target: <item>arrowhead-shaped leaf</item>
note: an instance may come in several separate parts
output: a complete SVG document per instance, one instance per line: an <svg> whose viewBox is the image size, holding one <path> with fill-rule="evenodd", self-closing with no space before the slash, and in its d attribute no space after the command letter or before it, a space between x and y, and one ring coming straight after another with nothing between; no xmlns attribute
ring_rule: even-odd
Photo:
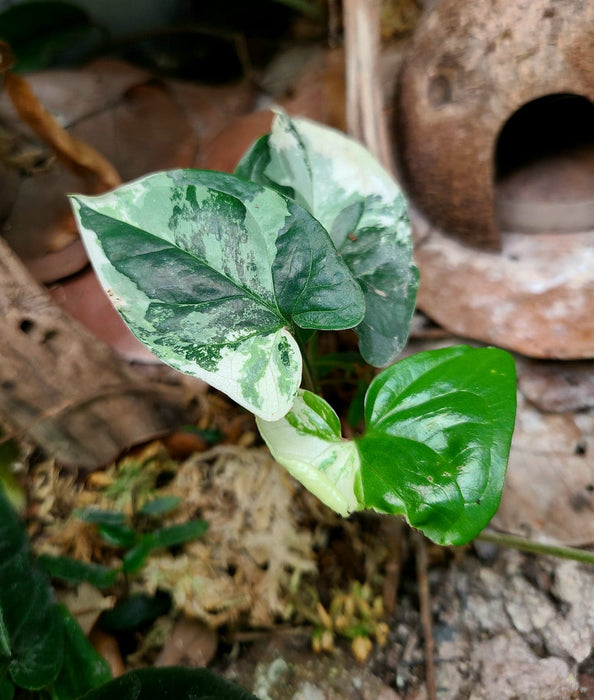
<svg viewBox="0 0 594 700"><path fill-rule="evenodd" d="M200 377L256 414L270 420L284 415L292 405L301 380L301 355L293 335L296 328L337 330L357 326L364 314L364 299L360 289L321 224L297 204L274 191L229 175L205 171L183 170L152 174L99 197L72 197L73 206L89 256L106 291L134 334L166 363L183 372Z"/></svg>
<svg viewBox="0 0 594 700"><path fill-rule="evenodd" d="M296 201L313 214L329 232L334 242L365 294L366 310L364 319L357 328L362 356L370 364L380 367L392 362L404 346L407 339L418 287L418 271L412 259L412 244L406 200L393 178L363 146L340 132L304 119L291 118L280 112L274 119L271 133L258 141L242 159L236 170L239 176L277 189Z"/></svg>
<svg viewBox="0 0 594 700"><path fill-rule="evenodd" d="M503 486L515 415L516 390L514 362L509 353L493 348L472 349L464 345L451 348L419 353L393 365L376 377L367 391L365 411L366 431L362 437L350 442L341 440L337 417L322 399L303 393L292 411L280 421L269 423L259 420L258 426L274 457L328 505L343 514L358 508L372 508L380 512L404 515L410 524L439 544L461 544L475 537L487 524L497 510Z"/></svg>

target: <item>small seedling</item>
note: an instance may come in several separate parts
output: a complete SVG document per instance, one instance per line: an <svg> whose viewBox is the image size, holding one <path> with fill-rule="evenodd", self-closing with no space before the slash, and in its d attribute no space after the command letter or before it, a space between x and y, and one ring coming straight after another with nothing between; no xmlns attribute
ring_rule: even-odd
<svg viewBox="0 0 594 700"><path fill-rule="evenodd" d="M140 523L149 524L179 505L180 497L170 496L162 496L146 502L130 520L122 511L93 508L82 508L75 511L74 516L97 526L99 535L108 545L124 551L121 566L113 567L75 560L69 557L44 554L39 556L39 562L52 577L73 584L86 581L100 588L110 587L115 583L119 574L130 575L139 571L152 551L179 545L203 535L208 527L208 522L198 519L168 526L140 530L134 525Z"/></svg>
<svg viewBox="0 0 594 700"><path fill-rule="evenodd" d="M98 197L74 195L71 201L89 257L106 292L134 334L162 360L181 371L201 378L255 414L260 432L275 458L326 504L344 516L362 509L401 515L438 544L461 544L474 538L490 521L500 501L515 417L515 368L511 355L499 349L461 346L425 352L394 362L407 341L419 276L414 262L406 200L394 180L361 145L331 128L277 114L270 134L253 144L233 175L209 171L177 170L152 174ZM364 400L365 430L345 441L338 415L319 393L317 376L324 365L316 343L321 332L347 330L357 333L360 356L370 367L385 368L369 384Z"/></svg>

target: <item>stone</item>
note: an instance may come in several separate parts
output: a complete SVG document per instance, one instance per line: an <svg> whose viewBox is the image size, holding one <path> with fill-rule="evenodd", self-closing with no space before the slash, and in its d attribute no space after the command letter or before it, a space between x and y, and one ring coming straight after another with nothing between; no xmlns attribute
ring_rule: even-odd
<svg viewBox="0 0 594 700"><path fill-rule="evenodd" d="M577 678L564 660L556 657L539 658L519 636L511 632L507 632L479 643L474 651L473 658L476 668L480 667L482 685L475 688L470 696L471 700L541 700L569 700L574 697L578 687Z"/></svg>

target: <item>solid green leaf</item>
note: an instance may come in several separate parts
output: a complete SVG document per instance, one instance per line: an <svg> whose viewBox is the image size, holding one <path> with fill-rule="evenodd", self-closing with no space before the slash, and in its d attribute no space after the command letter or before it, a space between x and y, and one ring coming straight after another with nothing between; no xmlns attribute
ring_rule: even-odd
<svg viewBox="0 0 594 700"><path fill-rule="evenodd" d="M58 608L48 579L33 561L29 543L23 524L0 487L0 609L2 613L4 650L7 636L10 647L9 673L15 685L31 690L38 690L49 684L57 677L63 663L63 632Z"/></svg>
<svg viewBox="0 0 594 700"><path fill-rule="evenodd" d="M209 526L207 522L201 519L197 519L160 528L150 533L150 540L152 548L164 548L179 545L203 535L207 531Z"/></svg>
<svg viewBox="0 0 594 700"><path fill-rule="evenodd" d="M126 700L258 700L255 696L231 682L216 675L208 669L191 669L179 667L170 668L148 668L131 671L87 694L80 700L114 700L114 698L126 698Z"/></svg>
<svg viewBox="0 0 594 700"><path fill-rule="evenodd" d="M37 559L38 563L50 577L72 584L77 584L83 582L87 582L101 589L109 587L115 583L117 576L117 570L106 566L90 562L84 562L67 557L42 554Z"/></svg>
<svg viewBox="0 0 594 700"><path fill-rule="evenodd" d="M382 372L372 383L367 393L365 410L367 427L365 435L359 442L364 500L367 506L385 512L403 514L411 524L440 544L461 544L473 538L486 526L497 510L502 492L515 418L516 400L516 383L514 360L507 352L494 348L471 349L465 345L412 355ZM390 463L390 455L398 454L397 470Z"/></svg>
<svg viewBox="0 0 594 700"><path fill-rule="evenodd" d="M8 670L2 668L2 664L0 664L0 697L3 700L12 700L14 696L15 692L15 688L8 674Z"/></svg>
<svg viewBox="0 0 594 700"><path fill-rule="evenodd" d="M128 550L125 554L122 561L122 570L127 573L135 573L139 571L145 563L148 556L153 549L148 536L142 536L135 545Z"/></svg>
<svg viewBox="0 0 594 700"><path fill-rule="evenodd" d="M356 509L371 508L381 512L403 515L409 523L439 544L462 544L472 539L486 526L496 511L501 496L515 419L516 393L515 369L512 357L504 351L494 348L471 349L465 345L417 354L396 363L378 375L368 389L365 404L366 429L363 436L351 441L342 441L336 416L322 399L303 392L292 411L280 421L269 423L258 419L258 426L274 457L326 504L343 514Z"/></svg>
<svg viewBox="0 0 594 700"><path fill-rule="evenodd" d="M52 696L58 700L75 700L85 693L110 681L112 676L108 663L94 648L76 620L65 606L61 605L60 607L65 639L63 668L52 687Z"/></svg>
<svg viewBox="0 0 594 700"><path fill-rule="evenodd" d="M271 421L290 410L301 380L301 355L293 334L297 328L337 330L357 326L364 316L364 296L321 224L297 204L274 191L229 175L204 171L180 170L153 174L98 197L72 197L73 206L87 251L103 286L134 334L164 361L182 372L202 378L249 410Z"/></svg>
<svg viewBox="0 0 594 700"><path fill-rule="evenodd" d="M112 546L125 548L134 546L138 540L138 535L131 526L125 525L99 525L98 531L103 540Z"/></svg>
<svg viewBox="0 0 594 700"><path fill-rule="evenodd" d="M151 623L159 617L168 613L171 608L171 597L166 593L158 591L152 597L144 593L133 594L126 598L119 599L112 609L103 612L99 618L98 625L103 631L116 634L123 631L137 630L141 626Z"/></svg>
<svg viewBox="0 0 594 700"><path fill-rule="evenodd" d="M150 516L160 516L173 510L178 506L181 501L181 497L169 495L171 496L162 496L146 502L139 511L140 514Z"/></svg>
<svg viewBox="0 0 594 700"><path fill-rule="evenodd" d="M73 514L78 518L85 522L99 525L116 526L121 525L125 523L126 517L124 513L120 511L106 510L91 507L87 508L79 508L75 509Z"/></svg>
<svg viewBox="0 0 594 700"><path fill-rule="evenodd" d="M123 570L133 574L141 568L150 552L154 550L179 545L204 534L208 528L208 522L201 520L194 520L157 529L150 533L143 534L136 545L125 554L123 561Z"/></svg>
<svg viewBox="0 0 594 700"><path fill-rule="evenodd" d="M291 118L279 112L274 119L271 133L258 140L238 164L236 175L272 187L292 198L313 214L329 232L337 248L364 292L366 305L365 317L357 328L361 354L368 363L380 367L393 361L406 343L416 299L418 271L414 263L411 233L406 201L402 192L393 178L362 145L336 130L305 119Z"/></svg>

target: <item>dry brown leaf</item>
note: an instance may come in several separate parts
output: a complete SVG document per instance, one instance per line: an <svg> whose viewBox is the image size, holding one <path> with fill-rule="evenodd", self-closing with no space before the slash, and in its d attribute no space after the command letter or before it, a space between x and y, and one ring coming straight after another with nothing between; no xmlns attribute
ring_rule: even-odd
<svg viewBox="0 0 594 700"><path fill-rule="evenodd" d="M92 181L94 190L98 192L113 188L121 183L121 179L113 166L91 146L70 136L46 110L37 99L26 79L19 75L7 72L4 76L4 87L20 117L29 125L37 135L55 151L57 157L71 170L79 175Z"/></svg>
<svg viewBox="0 0 594 700"><path fill-rule="evenodd" d="M94 586L84 581L74 589L67 589L58 592L58 597L61 603L65 604L76 619L85 634L89 635L101 613L105 610L111 609L115 603L116 599L115 596L105 596Z"/></svg>
<svg viewBox="0 0 594 700"><path fill-rule="evenodd" d="M204 667L210 662L216 653L218 642L218 636L215 630L201 622L181 617L175 624L155 662L156 667L180 665L187 667Z"/></svg>

